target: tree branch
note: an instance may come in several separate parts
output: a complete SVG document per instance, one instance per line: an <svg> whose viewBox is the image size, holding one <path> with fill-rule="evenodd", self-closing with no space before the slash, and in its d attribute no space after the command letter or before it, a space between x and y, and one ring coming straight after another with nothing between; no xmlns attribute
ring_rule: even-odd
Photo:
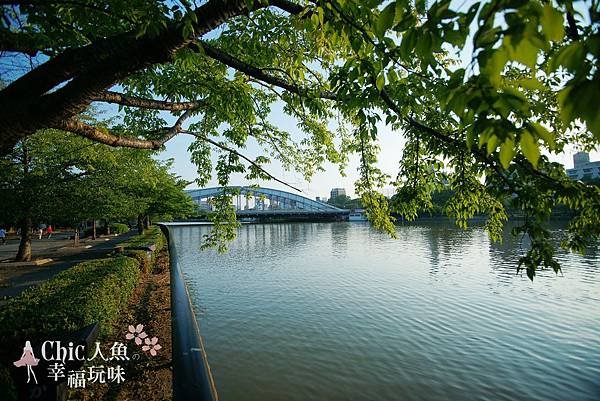
<svg viewBox="0 0 600 401"><path fill-rule="evenodd" d="M185 130L182 130L181 133L188 134L207 142L214 146L231 153L236 155L241 158L245 160L253 166L261 171L271 179L284 185L299 192L303 192L301 189L297 188L274 176L253 160L234 149L227 146L223 144L213 140L199 133Z"/></svg>
<svg viewBox="0 0 600 401"><path fill-rule="evenodd" d="M281 9L291 14L297 15L304 11L307 7L292 2L287 0L270 0L269 3L271 5Z"/></svg>
<svg viewBox="0 0 600 401"><path fill-rule="evenodd" d="M9 31L2 29L4 30L0 30L0 52L9 52L22 53L33 57L39 52L47 48L49 44L48 42L42 39L41 35L25 33L17 33Z"/></svg>
<svg viewBox="0 0 600 401"><path fill-rule="evenodd" d="M100 143L115 147L119 146L132 148L157 150L168 141L182 131L182 123L191 116L192 111L188 110L179 117L174 125L166 130L165 134L160 139L152 140L146 140L133 137L125 137L112 134L106 129L92 126L76 119L72 119L64 121L51 127L57 129L64 130Z"/></svg>
<svg viewBox="0 0 600 401"><path fill-rule="evenodd" d="M194 10L197 19L192 33L183 34L185 25L177 21L173 21L158 35L147 34L140 37L134 31L126 32L107 38L99 39L90 45L79 48L70 48L19 78L0 91L0 155L10 151L16 142L39 129L49 127L64 126L66 121L71 121L89 106L91 97L103 92L134 73L152 65L171 62L175 53L192 42L194 38L210 31L231 18L248 12L247 3L243 0L210 0ZM265 7L261 2L256 2L254 9ZM78 124L71 123L73 129L77 128Z"/></svg>
<svg viewBox="0 0 600 401"><path fill-rule="evenodd" d="M111 134L108 130L92 126L76 119L70 119L54 125L51 127L53 128L67 131L94 141L100 143L115 147L121 146L142 149L147 149L158 150L163 143L159 140L147 140L131 137L124 137Z"/></svg>
<svg viewBox="0 0 600 401"><path fill-rule="evenodd" d="M204 41L199 41L195 43L202 47L206 55L234 69L254 78L264 82L281 88L293 93L300 95L310 94L312 90L309 88L302 88L292 84L285 80L275 76L265 73L265 70L251 65L226 53L221 50L214 47ZM333 93L328 91L320 91L315 94L315 97L333 100L337 100L337 96Z"/></svg>
<svg viewBox="0 0 600 401"><path fill-rule="evenodd" d="M92 97L91 100L96 101L119 104L125 106L137 107L141 108L172 111L179 111L195 109L205 104L204 101L172 102L157 100L125 95L117 92L110 91L106 91Z"/></svg>

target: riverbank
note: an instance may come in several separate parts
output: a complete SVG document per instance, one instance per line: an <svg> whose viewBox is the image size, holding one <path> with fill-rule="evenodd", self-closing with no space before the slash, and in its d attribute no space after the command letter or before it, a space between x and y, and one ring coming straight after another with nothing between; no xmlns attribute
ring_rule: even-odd
<svg viewBox="0 0 600 401"><path fill-rule="evenodd" d="M80 263L63 271L41 284L9 299L0 311L0 337L4 348L0 350L0 393L6 394L6 399L17 399L8 395L20 394L21 400L26 394L39 389L41 392L66 391L69 387L69 400L129 400L129 399L162 400L171 398L171 308L170 307L169 255L165 238L158 227L153 227L142 235L131 235L120 239L118 247L104 257ZM25 371L13 366L12 362L18 359L25 340L31 341L36 358L40 358L40 346L45 340L67 337L74 332L95 322L100 322L98 340L92 340L88 353L94 353L93 341L98 341L104 354L114 357L114 344L125 344L127 357L116 359L124 380L95 380L83 386L74 386L69 375L97 368L98 361L87 360L83 366L67 367L58 381L50 380L45 364L50 366L46 358L36 367L40 386L23 382ZM133 338L132 330L143 328L144 340ZM116 369L113 357L104 360L106 369ZM91 374L83 376L91 380Z"/></svg>
<svg viewBox="0 0 600 401"><path fill-rule="evenodd" d="M77 390L72 392L69 397L70 401L104 400L119 401L139 400L156 401L170 400L172 396L172 363L170 285L170 264L168 248L164 246L149 271L141 275L139 283L131 297L128 306L121 314L119 319L113 325L113 330L115 334L106 340L106 344L126 341L129 325L143 324L143 330L150 338L156 337L161 348L154 357L130 343L133 353L129 356L133 358L121 365L127 374L123 383L114 383L94 384L84 390Z"/></svg>

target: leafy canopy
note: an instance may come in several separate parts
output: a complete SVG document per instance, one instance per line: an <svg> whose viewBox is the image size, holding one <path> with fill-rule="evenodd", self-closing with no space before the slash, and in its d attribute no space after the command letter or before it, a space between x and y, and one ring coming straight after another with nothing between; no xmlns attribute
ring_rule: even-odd
<svg viewBox="0 0 600 401"><path fill-rule="evenodd" d="M41 64L28 74L6 77L11 82L0 94L0 117L7 122L0 148L11 145L11 140L39 128L58 128L110 145L158 149L176 134L191 135L196 139L188 150L198 169L198 185L205 185L214 173L221 186L228 186L232 173L245 173L248 179L273 178L267 171L268 163L275 159L309 178L328 161L344 166L349 153L357 153L361 158L360 179L355 186L374 226L395 235L390 212L412 220L420 209L432 207L431 194L441 190L452 191L445 212L463 228L474 214L486 214L489 237L497 239L507 217L507 207L520 209L528 218L515 232L529 235L532 245L519 264L532 279L538 266L559 269L544 224L554 208L561 205L574 210L565 247L579 252L598 237L600 228L600 194L597 187L568 180L562 166L549 161L549 155L562 153L568 144L591 150L600 142L600 117L593 99L600 91L598 60L600 55L599 2L494 0L467 3L457 8L451 1L312 0L230 1L210 0L199 6L187 1L168 3L160 1L84 0L76 3L57 0L41 5L35 2L3 2L2 42L7 54L28 55ZM378 127L382 122L407 138L397 177L388 177L377 168ZM221 246L236 235L230 191L216 201L215 228L207 243ZM81 113L96 102L119 104L119 119L113 123L91 124L81 120ZM300 136L273 125L269 117L280 109L296 121ZM265 151L255 159L244 155L244 147L256 141ZM398 188L391 202L377 190L390 182ZM35 123L28 121L26 111L39 109Z"/></svg>

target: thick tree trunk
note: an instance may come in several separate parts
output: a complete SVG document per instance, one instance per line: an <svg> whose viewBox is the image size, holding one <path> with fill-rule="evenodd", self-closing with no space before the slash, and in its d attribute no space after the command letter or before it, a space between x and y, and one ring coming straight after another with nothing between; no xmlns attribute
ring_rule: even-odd
<svg viewBox="0 0 600 401"><path fill-rule="evenodd" d="M92 222L92 240L96 240L97 238L96 223L96 219L93 219Z"/></svg>
<svg viewBox="0 0 600 401"><path fill-rule="evenodd" d="M137 226L138 232L139 234L143 234L144 228L143 215L139 214L137 218Z"/></svg>
<svg viewBox="0 0 600 401"><path fill-rule="evenodd" d="M106 228L106 232L108 236L109 235L111 234L109 221L106 219L105 218L104 223Z"/></svg>
<svg viewBox="0 0 600 401"><path fill-rule="evenodd" d="M144 218L144 229L149 229L150 227L150 220L149 216L146 215Z"/></svg>
<svg viewBox="0 0 600 401"><path fill-rule="evenodd" d="M30 217L26 217L21 221L19 226L21 230L21 237L19 246L16 258L16 261L20 262L24 262L31 261L32 255L32 250L31 245L32 235L31 231L32 227L32 220Z"/></svg>

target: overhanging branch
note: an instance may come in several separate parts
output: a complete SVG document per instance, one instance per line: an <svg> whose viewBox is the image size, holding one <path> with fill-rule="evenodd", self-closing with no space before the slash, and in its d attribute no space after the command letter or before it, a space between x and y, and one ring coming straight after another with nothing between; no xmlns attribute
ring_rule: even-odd
<svg viewBox="0 0 600 401"><path fill-rule="evenodd" d="M190 131L182 130L181 133L188 134L193 136L201 140L208 142L214 146L231 153L236 155L241 158L245 160L253 166L261 171L271 179L284 185L299 192L303 192L301 189L297 188L274 176L253 160L238 151L223 144L213 140L199 133Z"/></svg>
<svg viewBox="0 0 600 401"><path fill-rule="evenodd" d="M126 95L116 92L110 91L106 91L92 97L92 101L97 101L118 104L125 106L137 107L141 108L172 111L179 111L195 109L205 104L203 101L175 102L171 102L144 98Z"/></svg>
<svg viewBox="0 0 600 401"><path fill-rule="evenodd" d="M251 65L221 50L216 48L204 41L194 42L203 49L205 54L210 57L236 70L263 82L276 86L296 94L310 97L312 90L309 88L301 88L281 78L272 75L265 72L265 69L259 68ZM312 94L315 97L333 100L337 99L336 95L329 91L319 91Z"/></svg>
<svg viewBox="0 0 600 401"><path fill-rule="evenodd" d="M133 148L157 150L168 141L182 131L182 125L185 120L190 117L192 112L188 110L179 117L173 126L165 130L165 134L159 139L151 140L146 140L134 137L125 137L113 134L107 129L96 127L85 123L77 119L73 119L67 120L53 126L52 128L64 130L100 143L115 147L128 147Z"/></svg>
<svg viewBox="0 0 600 401"><path fill-rule="evenodd" d="M52 128L64 130L100 143L115 147L120 146L141 149L149 149L156 150L160 148L164 142L157 140L147 140L131 137L124 137L111 134L108 130L93 126L76 119L71 119L54 125Z"/></svg>

